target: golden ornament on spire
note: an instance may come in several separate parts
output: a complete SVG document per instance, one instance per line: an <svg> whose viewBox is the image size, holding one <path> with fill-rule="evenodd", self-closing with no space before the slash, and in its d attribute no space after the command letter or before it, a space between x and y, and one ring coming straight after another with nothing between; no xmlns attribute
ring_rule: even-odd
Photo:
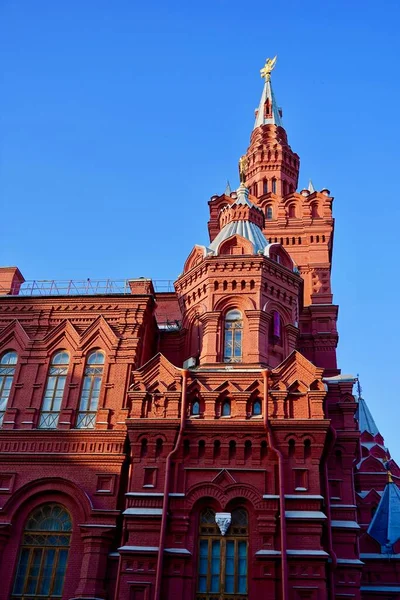
<svg viewBox="0 0 400 600"><path fill-rule="evenodd" d="M260 70L261 76L261 77L265 79L265 81L270 81L270 75L272 71L275 67L277 59L277 54L273 59L267 58L264 67Z"/></svg>
<svg viewBox="0 0 400 600"><path fill-rule="evenodd" d="M244 184L246 178L246 174L248 165L248 160L246 155L244 155L240 157L239 162L239 170L240 184Z"/></svg>

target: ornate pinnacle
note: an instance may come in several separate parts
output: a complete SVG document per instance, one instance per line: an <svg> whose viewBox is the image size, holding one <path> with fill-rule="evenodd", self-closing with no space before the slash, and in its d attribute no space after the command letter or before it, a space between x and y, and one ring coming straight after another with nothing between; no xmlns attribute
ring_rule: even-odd
<svg viewBox="0 0 400 600"><path fill-rule="evenodd" d="M265 81L270 81L271 76L270 75L276 64L277 58L277 54L273 59L267 58L264 66L260 71L261 77L265 79Z"/></svg>

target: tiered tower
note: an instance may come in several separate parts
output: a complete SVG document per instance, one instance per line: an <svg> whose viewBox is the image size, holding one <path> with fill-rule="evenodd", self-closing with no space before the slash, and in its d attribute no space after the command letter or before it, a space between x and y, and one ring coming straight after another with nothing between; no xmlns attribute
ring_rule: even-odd
<svg viewBox="0 0 400 600"><path fill-rule="evenodd" d="M307 358L326 369L333 375L336 371L337 321L338 307L332 303L331 276L334 224L332 213L332 198L328 189L316 191L311 182L307 189L297 190L300 163L299 156L291 150L282 121L282 110L278 107L271 83L271 72L275 64L275 60L268 60L261 73L265 81L247 154L240 159L240 170L251 199L265 214L264 235L270 243L279 243L287 250L300 273L304 283L304 290L300 305L305 307L301 312L299 323L300 333L299 348ZM218 221L220 208L233 200L224 195L211 197L209 229L211 241L218 232Z"/></svg>

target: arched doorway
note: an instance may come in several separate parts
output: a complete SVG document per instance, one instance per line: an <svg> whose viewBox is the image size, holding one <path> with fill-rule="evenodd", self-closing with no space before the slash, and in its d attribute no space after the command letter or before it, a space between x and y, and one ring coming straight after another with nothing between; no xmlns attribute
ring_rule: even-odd
<svg viewBox="0 0 400 600"><path fill-rule="evenodd" d="M200 515L199 536L198 567L196 600L247 600L248 574L248 514L245 509L239 508L232 511L230 524L224 536L217 523L219 514L210 508L206 508Z"/></svg>

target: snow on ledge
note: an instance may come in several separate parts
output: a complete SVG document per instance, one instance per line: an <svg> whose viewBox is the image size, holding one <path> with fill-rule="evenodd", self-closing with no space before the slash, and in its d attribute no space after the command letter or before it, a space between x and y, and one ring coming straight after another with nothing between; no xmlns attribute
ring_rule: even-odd
<svg viewBox="0 0 400 600"><path fill-rule="evenodd" d="M294 511L285 511L285 515L287 519L325 519L327 518L325 514L323 512L319 511L296 510Z"/></svg>
<svg viewBox="0 0 400 600"><path fill-rule="evenodd" d="M127 545L118 548L119 551L143 552L158 552L159 548L160 547L146 546L131 546Z"/></svg>
<svg viewBox="0 0 400 600"><path fill-rule="evenodd" d="M122 513L125 515L148 516L162 516L162 508L128 508Z"/></svg>
<svg viewBox="0 0 400 600"><path fill-rule="evenodd" d="M339 528L356 529L360 529L360 527L358 523L354 521L336 520L332 520L330 525L334 528Z"/></svg>

